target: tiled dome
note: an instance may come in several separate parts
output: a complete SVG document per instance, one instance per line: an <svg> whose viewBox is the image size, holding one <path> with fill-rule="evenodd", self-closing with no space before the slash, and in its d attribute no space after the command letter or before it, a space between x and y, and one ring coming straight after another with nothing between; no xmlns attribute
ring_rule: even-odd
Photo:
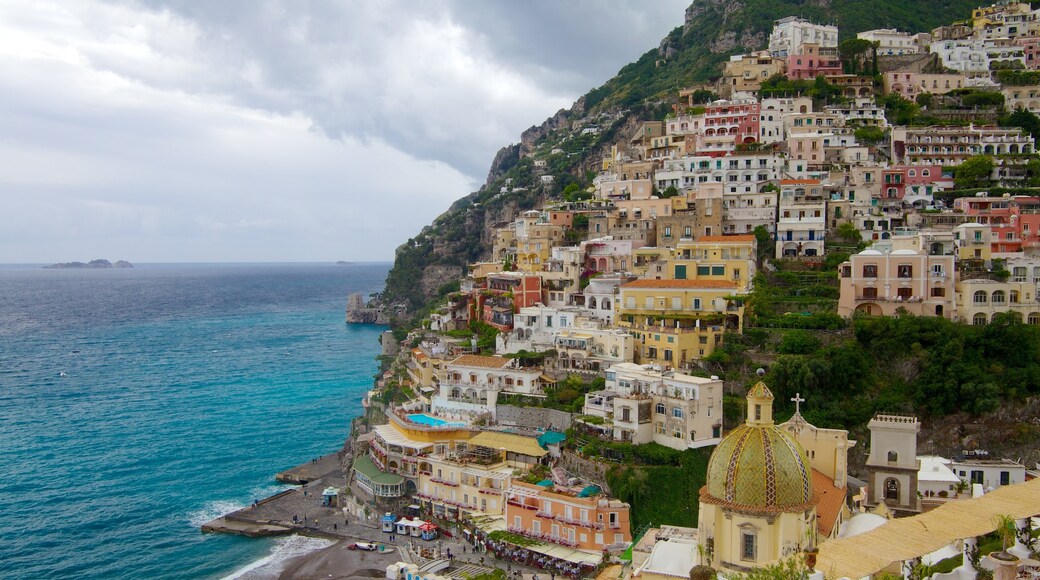
<svg viewBox="0 0 1040 580"><path fill-rule="evenodd" d="M790 434L773 423L771 415L772 394L761 381L748 392L749 420L725 437L716 448L710 459L707 472L707 483L701 497L709 502L752 511L796 511L807 508L814 503L810 462L804 449Z"/></svg>

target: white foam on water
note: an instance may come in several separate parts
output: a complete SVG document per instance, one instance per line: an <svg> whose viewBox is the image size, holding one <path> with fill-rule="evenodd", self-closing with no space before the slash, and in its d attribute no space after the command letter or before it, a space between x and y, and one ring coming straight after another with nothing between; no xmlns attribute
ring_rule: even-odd
<svg viewBox="0 0 1040 580"><path fill-rule="evenodd" d="M336 543L330 540L293 535L275 540L269 554L236 570L229 575L225 576L222 580L262 580L277 579L289 560L323 549Z"/></svg>
<svg viewBox="0 0 1040 580"><path fill-rule="evenodd" d="M220 517L247 507L247 504L238 501L226 500L215 500L205 504L202 509L188 513L188 520L191 526L197 528L215 519Z"/></svg>

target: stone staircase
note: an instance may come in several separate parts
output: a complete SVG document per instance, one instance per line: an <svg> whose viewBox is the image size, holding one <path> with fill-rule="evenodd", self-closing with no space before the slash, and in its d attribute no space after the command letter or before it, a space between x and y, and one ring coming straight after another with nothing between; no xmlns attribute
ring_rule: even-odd
<svg viewBox="0 0 1040 580"><path fill-rule="evenodd" d="M460 565L453 567L442 573L442 575L458 580L463 580L492 572L494 569L489 567L470 563L461 563Z"/></svg>

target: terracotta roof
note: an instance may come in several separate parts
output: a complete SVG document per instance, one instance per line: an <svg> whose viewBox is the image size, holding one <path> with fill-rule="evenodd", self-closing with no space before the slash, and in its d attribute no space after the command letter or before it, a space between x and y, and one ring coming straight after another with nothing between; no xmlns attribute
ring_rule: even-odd
<svg viewBox="0 0 1040 580"><path fill-rule="evenodd" d="M621 285L622 288L688 288L692 289L703 288L735 288L738 286L734 282L722 280L699 280L695 279L675 280L663 280L639 279Z"/></svg>
<svg viewBox="0 0 1040 580"><path fill-rule="evenodd" d="M836 526L842 508L845 504L847 488L839 488L835 486L833 480L813 468L812 473L812 483L814 491L818 498L817 509L817 526L823 537L829 537Z"/></svg>
<svg viewBox="0 0 1040 580"><path fill-rule="evenodd" d="M465 354L455 359L449 364L474 367L491 368L499 369L508 365L511 359L497 356L485 356Z"/></svg>
<svg viewBox="0 0 1040 580"><path fill-rule="evenodd" d="M780 181L781 185L809 184L819 184L821 180L809 179L785 179Z"/></svg>
<svg viewBox="0 0 1040 580"><path fill-rule="evenodd" d="M755 241L756 239L754 235L713 235L709 236L703 236L694 240L697 242L746 242Z"/></svg>

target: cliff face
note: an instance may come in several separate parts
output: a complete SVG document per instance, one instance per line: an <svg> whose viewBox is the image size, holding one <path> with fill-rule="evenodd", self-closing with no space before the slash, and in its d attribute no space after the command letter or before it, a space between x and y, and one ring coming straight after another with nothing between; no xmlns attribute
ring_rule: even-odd
<svg viewBox="0 0 1040 580"><path fill-rule="evenodd" d="M586 172L594 169L608 147L627 136L640 120L663 117L677 87L691 86L719 76L722 63L732 54L764 48L774 21L793 14L818 22L837 24L844 39L864 30L895 26L911 32L925 31L970 15L978 0L872 0L694 0L686 11L684 22L636 61L623 67L617 75L544 121L522 132L519 143L501 148L495 156L483 187L460 199L420 233L400 246L379 301L382 308L399 319L418 313L428 301L444 294L449 283L464 275L467 263L489 258L494 228L515 218L518 213L557 198L569 182L585 183ZM533 169L533 157L549 160L544 172ZM596 125L601 131L596 135L581 135L580 127ZM544 184L537 178L546 173L554 177L552 184ZM550 155L551 148L565 148L565 154Z"/></svg>

